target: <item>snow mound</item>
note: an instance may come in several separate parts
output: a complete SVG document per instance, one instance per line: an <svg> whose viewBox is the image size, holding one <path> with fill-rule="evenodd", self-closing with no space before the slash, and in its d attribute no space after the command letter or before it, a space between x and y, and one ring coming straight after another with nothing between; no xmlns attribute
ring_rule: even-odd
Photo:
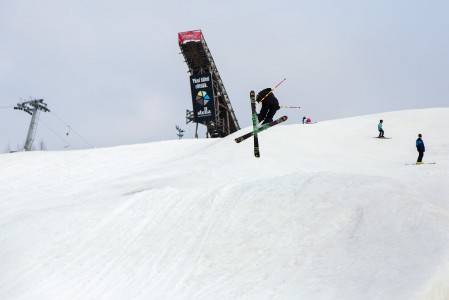
<svg viewBox="0 0 449 300"><path fill-rule="evenodd" d="M246 128L223 139L170 141L81 151L0 154L0 299L449 299L449 107L394 112L321 122L311 125L279 125L260 134L261 158L253 157L251 139L236 145L233 139L251 130ZM418 133L422 133L426 148L424 162L437 162L433 165L413 165L417 157L415 142ZM383 118L386 140L376 139L378 120Z"/></svg>

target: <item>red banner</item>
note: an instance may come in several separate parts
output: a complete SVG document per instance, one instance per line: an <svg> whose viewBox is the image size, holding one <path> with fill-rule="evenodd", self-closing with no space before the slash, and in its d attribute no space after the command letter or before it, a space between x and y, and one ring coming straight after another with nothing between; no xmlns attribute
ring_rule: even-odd
<svg viewBox="0 0 449 300"><path fill-rule="evenodd" d="M187 41L201 41L202 39L202 32L199 30L195 30L197 31L191 31L178 33L178 41L179 43L183 43Z"/></svg>

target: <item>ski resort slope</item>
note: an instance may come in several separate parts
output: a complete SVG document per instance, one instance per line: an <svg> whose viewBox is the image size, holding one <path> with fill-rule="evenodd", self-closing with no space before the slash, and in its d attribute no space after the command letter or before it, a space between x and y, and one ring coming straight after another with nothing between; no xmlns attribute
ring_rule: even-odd
<svg viewBox="0 0 449 300"><path fill-rule="evenodd" d="M223 139L177 140L90 150L55 152L25 152L0 155L0 299L227 299L449 299L449 107L394 112L321 122L311 125L279 125L259 134L261 158L254 158L252 138L237 145L233 139L251 130L247 128ZM426 150L423 161L437 164L413 165L418 155L414 144L418 134L422 132ZM385 140L375 138L379 119L384 119Z"/></svg>

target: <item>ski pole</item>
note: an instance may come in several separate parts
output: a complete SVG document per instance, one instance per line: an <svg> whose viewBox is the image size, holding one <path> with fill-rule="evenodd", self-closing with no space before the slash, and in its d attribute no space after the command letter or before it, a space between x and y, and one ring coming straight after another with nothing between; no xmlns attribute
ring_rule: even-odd
<svg viewBox="0 0 449 300"><path fill-rule="evenodd" d="M273 93L274 90L284 82L287 78L284 78L281 82L276 85L272 90L271 88L271 91L264 96L260 101L257 101L260 103L269 95L272 93Z"/></svg>
<svg viewBox="0 0 449 300"><path fill-rule="evenodd" d="M282 108L301 108L298 106L279 106Z"/></svg>

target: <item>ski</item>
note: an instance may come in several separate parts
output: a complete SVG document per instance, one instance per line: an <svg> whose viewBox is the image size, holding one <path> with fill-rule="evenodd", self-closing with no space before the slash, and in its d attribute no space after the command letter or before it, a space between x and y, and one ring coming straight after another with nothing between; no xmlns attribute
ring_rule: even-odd
<svg viewBox="0 0 449 300"><path fill-rule="evenodd" d="M421 164L413 163L407 163L404 165L419 165ZM421 163L424 164L436 164L436 162L432 162L430 163Z"/></svg>
<svg viewBox="0 0 449 300"><path fill-rule="evenodd" d="M251 105L252 119L253 127L253 131L252 133L254 137L254 153L255 157L260 157L259 145L258 138L258 130L257 132L258 118L256 108L255 92L251 89L250 95Z"/></svg>
<svg viewBox="0 0 449 300"><path fill-rule="evenodd" d="M374 137L372 138L385 139L392 139L392 137Z"/></svg>
<svg viewBox="0 0 449 300"><path fill-rule="evenodd" d="M269 128L274 126L287 120L289 118L286 116L284 116L280 118L269 123L263 125L257 129L257 133L259 133L262 131L269 129ZM254 134L253 132L249 132L249 133L243 135L237 138L235 138L235 142L238 143L239 143L249 138Z"/></svg>

